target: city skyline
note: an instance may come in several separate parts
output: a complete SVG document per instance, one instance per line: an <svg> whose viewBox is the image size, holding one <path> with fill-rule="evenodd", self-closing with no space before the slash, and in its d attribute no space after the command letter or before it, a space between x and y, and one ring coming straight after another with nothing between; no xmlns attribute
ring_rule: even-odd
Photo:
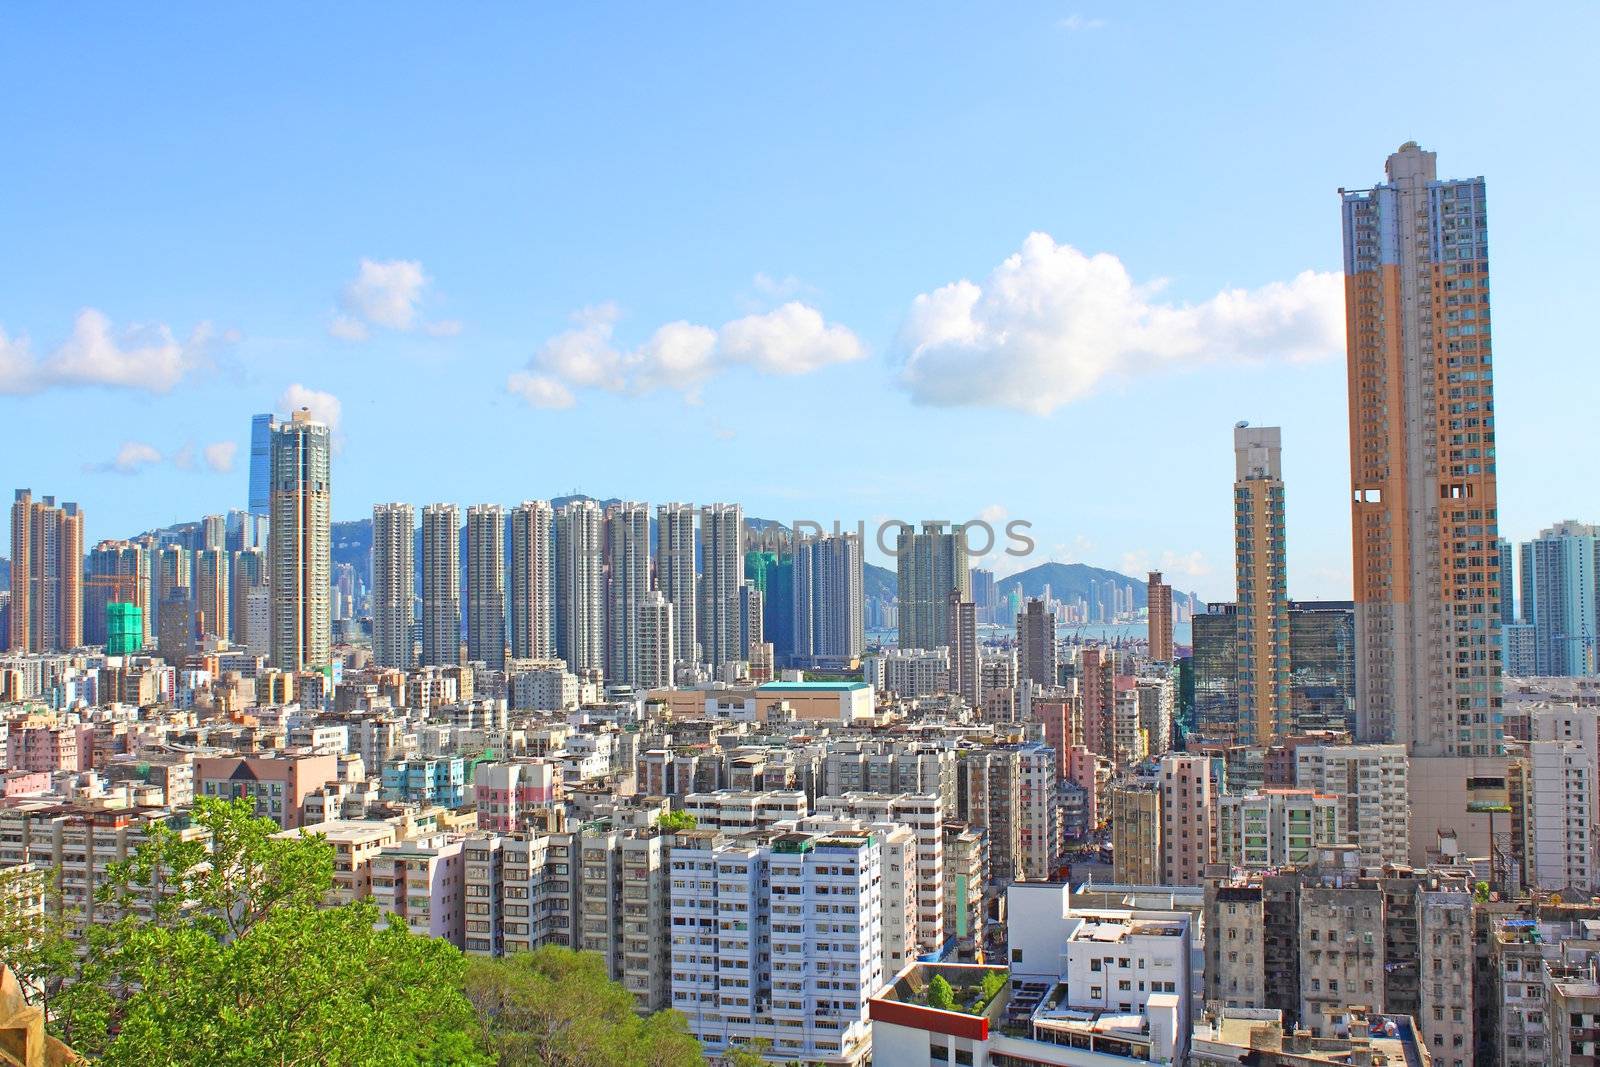
<svg viewBox="0 0 1600 1067"><path fill-rule="evenodd" d="M99 84L63 85L38 65L49 48L11 50L6 78L54 85L17 141L24 167L0 213L21 254L0 293L0 449L29 457L12 481L84 506L86 544L244 505L251 414L312 403L336 421L334 519L362 519L384 500L516 503L577 489L606 500L738 500L751 517L1023 517L1040 543L1032 562L1080 561L1138 576L1151 568L1209 600L1229 595L1226 436L1237 419L1284 427L1292 597L1345 598L1351 592L1336 187L1381 181L1378 159L1411 138L1444 153L1449 174L1491 181L1496 280L1502 534L1518 543L1565 517L1589 518L1577 484L1546 477L1548 455L1582 451L1581 391L1560 387L1582 364L1570 322L1593 212L1567 195L1594 161L1588 144L1530 152L1561 130L1532 100L1585 94L1585 64L1542 63L1542 78L1489 95L1466 116L1444 99L1358 116L1319 71L1421 87L1429 75L1398 71L1354 39L1356 19L1334 19L1273 47L1312 76L1289 99L1230 98L1244 122L1187 132L1181 55L1197 32L1215 63L1259 44L1271 24L1206 29L1185 13L1076 13L1040 4L966 21L953 13L852 13L838 41L798 18L783 56L738 18L716 28L722 48L703 77L672 67L645 38L671 42L704 29L643 14L602 71L566 70L561 43L590 45L606 30L578 13L531 17L522 37L491 21L426 50L416 76L383 94L366 87L394 49L426 38L422 22L371 31L332 73L269 69L266 51L215 49L153 73L177 39L130 58L115 52L116 18L86 29L77 46L104 77L130 75L124 106L156 110L139 132L198 165L184 177L119 127ZM915 45L948 72L944 110L923 108L839 41ZM1162 508L1061 491L1060 467L1110 463L1136 482L1161 486ZM852 432L814 435L803 471L789 469L774 413L815 409ZM1090 110L1077 97L1137 57L1149 80ZM1522 19L1499 45L1512 54L1578 38ZM1027 297L1044 297L1032 349L997 341ZM346 102L341 120L281 91L298 72ZM130 161L114 191L85 176L87 145ZM935 466L907 463L894 446L912 433L952 443ZM293 131L284 158L262 159L250 131L266 121ZM406 107L463 128L399 141ZM648 134L651 121L692 111L704 117L679 143ZM62 417L75 419L69 447L21 451ZM1015 373L980 381L953 336ZM22 11L13 40L51 41L61 29ZM587 93L594 127L576 126L560 104L563 92ZM745 101L711 99L704 77L750 85ZM186 79L213 75L227 100L200 98ZM1269 176L1246 198L1226 196L1244 172ZM348 42L355 27L334 14L328 40ZM671 365L690 389L663 388L657 371ZM719 137L739 138L733 155L709 156ZM824 88L810 74L821 62L840 71Z"/></svg>

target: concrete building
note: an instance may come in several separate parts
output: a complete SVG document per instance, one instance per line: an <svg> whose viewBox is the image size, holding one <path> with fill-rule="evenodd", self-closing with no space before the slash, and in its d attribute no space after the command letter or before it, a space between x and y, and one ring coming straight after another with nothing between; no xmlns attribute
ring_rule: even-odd
<svg viewBox="0 0 1600 1067"><path fill-rule="evenodd" d="M858 661L865 648L864 627L864 578L861 540L856 534L843 534L798 539L793 549L793 645L790 663L798 666L849 665Z"/></svg>
<svg viewBox="0 0 1600 1067"><path fill-rule="evenodd" d="M943 647L935 649L905 648L886 648L878 655L870 657L864 663L864 677L873 688L903 697L929 696L950 691L951 667L949 650Z"/></svg>
<svg viewBox="0 0 1600 1067"><path fill-rule="evenodd" d="M1054 687L1059 683L1055 617L1040 598L1029 598L1016 621L1016 637L1018 650L1019 680L1031 681L1040 686Z"/></svg>
<svg viewBox="0 0 1600 1067"><path fill-rule="evenodd" d="M1346 823L1347 808L1345 798L1323 794L1307 789L1270 789L1246 794L1222 794L1217 796L1217 837L1216 862L1234 867L1262 869L1313 866L1326 848L1354 844Z"/></svg>
<svg viewBox="0 0 1600 1067"><path fill-rule="evenodd" d="M633 684L641 690L671 688L674 682L673 666L677 658L674 643L675 626L672 605L659 590L650 590L639 603L637 613L638 664Z"/></svg>
<svg viewBox="0 0 1600 1067"><path fill-rule="evenodd" d="M553 511L547 501L523 501L510 514L511 544L509 605L511 656L519 660L548 659L556 656L554 567L553 560Z"/></svg>
<svg viewBox="0 0 1600 1067"><path fill-rule="evenodd" d="M278 756L200 757L195 762L195 791L197 796L231 799L253 797L258 816L271 818L286 830L298 828L304 823L304 804L310 794L338 778L338 758L332 755L307 754Z"/></svg>
<svg viewBox="0 0 1600 1067"><path fill-rule="evenodd" d="M672 606L674 627L673 647L679 661L691 665L700 662L699 632L697 619L698 599L698 572L696 563L695 510L694 505L683 503L658 504L656 558L657 586Z"/></svg>
<svg viewBox="0 0 1600 1067"><path fill-rule="evenodd" d="M10 617L10 651L40 653L69 651L83 644L83 514L75 502L57 506L53 496L34 502L30 490L18 489L11 510Z"/></svg>
<svg viewBox="0 0 1600 1067"><path fill-rule="evenodd" d="M741 599L744 582L744 524L742 507L737 504L709 504L701 507L699 517L699 550L701 573L698 588L698 607L695 620L702 659L711 669L718 677L727 665L747 658L746 650L741 647Z"/></svg>
<svg viewBox="0 0 1600 1067"><path fill-rule="evenodd" d="M221 548L206 548L194 552L193 571L194 578L193 597L195 614L201 637L210 639L213 644L227 641L231 631L229 618L230 600L229 564L228 552Z"/></svg>
<svg viewBox="0 0 1600 1067"><path fill-rule="evenodd" d="M972 601L961 599L953 592L949 601L949 621L950 691L963 699L970 708L977 710L982 708L983 685L977 628L976 606Z"/></svg>
<svg viewBox="0 0 1600 1067"><path fill-rule="evenodd" d="M1501 736L1500 587L1485 185L1483 179L1437 180L1436 155L1409 141L1387 159L1385 184L1343 193L1354 565L1361 739L1402 744L1413 758L1484 757L1496 754ZM1472 777L1471 766L1461 766L1459 777ZM1436 777L1424 770L1414 781Z"/></svg>
<svg viewBox="0 0 1600 1067"><path fill-rule="evenodd" d="M1295 750L1295 784L1301 788L1344 798L1346 827L1361 847L1361 865L1375 868L1386 863L1405 863L1411 851L1410 764L1402 745L1299 745Z"/></svg>
<svg viewBox="0 0 1600 1067"><path fill-rule="evenodd" d="M108 612L111 604L129 604L139 607L142 617L139 647L143 648L150 636L151 585L150 560L141 544L131 541L100 541L90 553L84 579L84 602L83 613L84 643L104 646L108 641Z"/></svg>
<svg viewBox="0 0 1600 1067"><path fill-rule="evenodd" d="M294 411L289 422L274 425L270 432L270 521L268 546L269 630L270 656L273 666L291 672L329 667L331 660L331 433L328 426L314 421L308 409Z"/></svg>
<svg viewBox="0 0 1600 1067"><path fill-rule="evenodd" d="M424 666L446 666L461 663L461 621L460 510L456 504L438 503L424 506L421 519L422 571L421 653L420 664Z"/></svg>
<svg viewBox="0 0 1600 1067"><path fill-rule="evenodd" d="M383 848L371 861L372 895L383 914L397 916L414 935L444 939L459 949L465 945L465 839L459 834L438 833L402 841Z"/></svg>
<svg viewBox="0 0 1600 1067"><path fill-rule="evenodd" d="M1107 791L1111 815L1113 870L1113 879L1120 884L1162 885L1162 829L1161 792L1152 786L1113 785Z"/></svg>
<svg viewBox="0 0 1600 1067"><path fill-rule="evenodd" d="M1600 673L1600 527L1567 520L1541 532L1537 538L1521 546L1523 622L1534 627L1534 673L1541 676L1585 676Z"/></svg>
<svg viewBox="0 0 1600 1067"><path fill-rule="evenodd" d="M499 505L480 504L468 507L466 526L466 595L465 610L467 657L468 662L485 664L490 670L504 670L507 642L506 628L505 557L506 530L504 510Z"/></svg>
<svg viewBox="0 0 1600 1067"><path fill-rule="evenodd" d="M603 591L601 510L594 500L578 499L563 505L555 512L555 608L557 652L574 674L603 670L604 595Z"/></svg>
<svg viewBox="0 0 1600 1067"><path fill-rule="evenodd" d="M1595 886L1595 750L1580 738L1557 740L1537 740L1527 743L1529 794L1525 803L1530 885L1545 890L1574 888L1586 893Z"/></svg>
<svg viewBox="0 0 1600 1067"><path fill-rule="evenodd" d="M899 646L903 648L936 648L949 646L947 606L951 592L958 593L961 600L971 600L970 576L964 532L958 527L952 533L943 522L926 522L920 534L908 525L901 525L896 545Z"/></svg>
<svg viewBox="0 0 1600 1067"><path fill-rule="evenodd" d="M416 664L413 640L415 585L414 552L415 519L412 506L404 503L375 504L373 512L371 599L373 624L373 660L376 666L409 670Z"/></svg>
<svg viewBox="0 0 1600 1067"><path fill-rule="evenodd" d="M1151 661L1159 663L1174 663L1173 637L1172 588L1162 581L1162 572L1150 571L1147 580L1147 610L1148 656Z"/></svg>
<svg viewBox="0 0 1600 1067"><path fill-rule="evenodd" d="M641 665L640 615L651 588L650 517L648 504L626 502L610 505L604 512L605 591L604 620L605 680L611 684L640 685ZM669 668L666 685L671 683L671 673Z"/></svg>
<svg viewBox="0 0 1600 1067"><path fill-rule="evenodd" d="M1215 838L1213 784L1210 758L1203 756L1170 753L1160 761L1162 883L1174 885L1198 885L1215 852Z"/></svg>
<svg viewBox="0 0 1600 1067"><path fill-rule="evenodd" d="M1234 429L1236 472L1234 488L1236 603L1239 724L1235 737L1240 744L1261 744L1291 732L1289 688L1290 664L1290 629L1287 590L1284 487L1281 460L1281 430L1275 427L1252 427L1242 423Z"/></svg>
<svg viewBox="0 0 1600 1067"><path fill-rule="evenodd" d="M921 952L937 951L945 942L945 905L946 879L944 849L945 813L942 801L937 794L899 794L848 792L841 795L818 797L815 810L821 815L873 824L895 823L907 827L914 836L914 869L908 872L915 922L913 942Z"/></svg>

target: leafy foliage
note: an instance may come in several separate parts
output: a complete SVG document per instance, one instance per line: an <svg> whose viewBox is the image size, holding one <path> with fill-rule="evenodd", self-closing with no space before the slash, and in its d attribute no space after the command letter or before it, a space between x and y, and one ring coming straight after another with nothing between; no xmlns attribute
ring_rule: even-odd
<svg viewBox="0 0 1600 1067"><path fill-rule="evenodd" d="M479 1017L481 1043L501 1065L537 1064L546 1067L698 1067L704 1062L698 1042L689 1034L682 1014L668 1009L644 1019L635 1014L632 995L608 977L601 957L554 945L496 960L475 958L467 964L466 992Z"/></svg>
<svg viewBox="0 0 1600 1067"><path fill-rule="evenodd" d="M683 810L671 810L661 814L657 822L657 826L667 832L678 832L696 829L698 824L697 817L691 813Z"/></svg>
<svg viewBox="0 0 1600 1067"><path fill-rule="evenodd" d="M926 1000L929 1007L941 1010L952 1011L956 1009L956 1002L951 984L942 976L936 974L928 984L926 991Z"/></svg>

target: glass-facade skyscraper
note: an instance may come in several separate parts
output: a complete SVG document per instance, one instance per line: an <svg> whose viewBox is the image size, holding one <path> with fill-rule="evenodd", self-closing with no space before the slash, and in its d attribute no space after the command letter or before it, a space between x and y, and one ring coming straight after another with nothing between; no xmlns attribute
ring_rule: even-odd
<svg viewBox="0 0 1600 1067"><path fill-rule="evenodd" d="M248 499L248 510L251 515L259 517L268 517L270 513L271 483L271 451L272 433L276 424L273 414L258 414L252 417ZM249 543L238 547L256 547Z"/></svg>

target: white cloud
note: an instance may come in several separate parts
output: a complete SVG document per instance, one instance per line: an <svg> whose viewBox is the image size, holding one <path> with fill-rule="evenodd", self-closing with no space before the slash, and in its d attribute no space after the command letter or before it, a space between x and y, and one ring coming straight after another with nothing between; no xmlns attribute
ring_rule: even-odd
<svg viewBox="0 0 1600 1067"><path fill-rule="evenodd" d="M1168 578L1180 577L1193 579L1209 577L1214 571L1207 557L1199 549L1187 552L1163 551L1158 559L1148 552L1141 550L1123 553L1118 569L1121 573L1131 576L1144 575L1151 571L1160 571Z"/></svg>
<svg viewBox="0 0 1600 1067"><path fill-rule="evenodd" d="M313 419L327 425L332 430L339 430L342 407L338 398L330 393L311 389L300 383L296 383L289 386L278 398L277 407L280 411L292 412L304 408L308 409Z"/></svg>
<svg viewBox="0 0 1600 1067"><path fill-rule="evenodd" d="M115 329L106 314L88 307L77 314L70 336L42 359L34 354L30 340L24 334L13 338L0 329L0 395L28 395L55 387L100 386L158 393L168 392L187 376L209 365L211 353L217 343L235 341L235 334L218 335L209 323L200 323L185 341L179 341L165 324L133 324L121 330Z"/></svg>
<svg viewBox="0 0 1600 1067"><path fill-rule="evenodd" d="M1106 24L1105 19L1088 17L1075 13L1059 20L1056 24L1058 28L1071 32L1089 31L1103 28Z"/></svg>
<svg viewBox="0 0 1600 1067"><path fill-rule="evenodd" d="M544 342L525 369L509 376L506 387L538 408L572 407L578 388L637 394L662 389L677 389L693 402L702 383L726 369L743 365L774 376L804 374L835 363L861 359L867 351L849 328L827 323L817 309L792 301L776 309L731 321L718 330L684 320L659 326L644 343L630 350L619 349L613 340L620 309L610 303L583 309L574 316L574 326Z"/></svg>
<svg viewBox="0 0 1600 1067"><path fill-rule="evenodd" d="M1118 257L1103 253L1092 256L1035 232L980 284L963 279L914 298L899 340L906 354L899 379L917 402L938 405L983 405L1045 414L1088 395L1109 381L1214 363L1304 362L1334 356L1343 350L1343 290L1340 275L1307 271L1286 282L1275 282L1255 290L1227 290L1196 306L1156 301L1161 282L1138 286Z"/></svg>
<svg viewBox="0 0 1600 1067"><path fill-rule="evenodd" d="M160 451L150 444L130 441L122 444L116 455L109 463L102 465L101 469L109 470L125 474L135 473L145 467L161 463L164 457Z"/></svg>
<svg viewBox="0 0 1600 1067"><path fill-rule="evenodd" d="M233 468L237 447L237 443L233 441L221 441L206 445L202 450L204 461L208 468L214 472L223 473L230 472Z"/></svg>
<svg viewBox="0 0 1600 1067"><path fill-rule="evenodd" d="M369 339L373 327L405 333L418 329L431 336L453 336L461 332L462 324L456 320L424 321L420 315L420 306L425 300L432 282L418 260L395 260L379 261L363 258L360 262L357 276L343 288L339 299L340 311L333 316L328 328L330 335L344 340L361 341Z"/></svg>

